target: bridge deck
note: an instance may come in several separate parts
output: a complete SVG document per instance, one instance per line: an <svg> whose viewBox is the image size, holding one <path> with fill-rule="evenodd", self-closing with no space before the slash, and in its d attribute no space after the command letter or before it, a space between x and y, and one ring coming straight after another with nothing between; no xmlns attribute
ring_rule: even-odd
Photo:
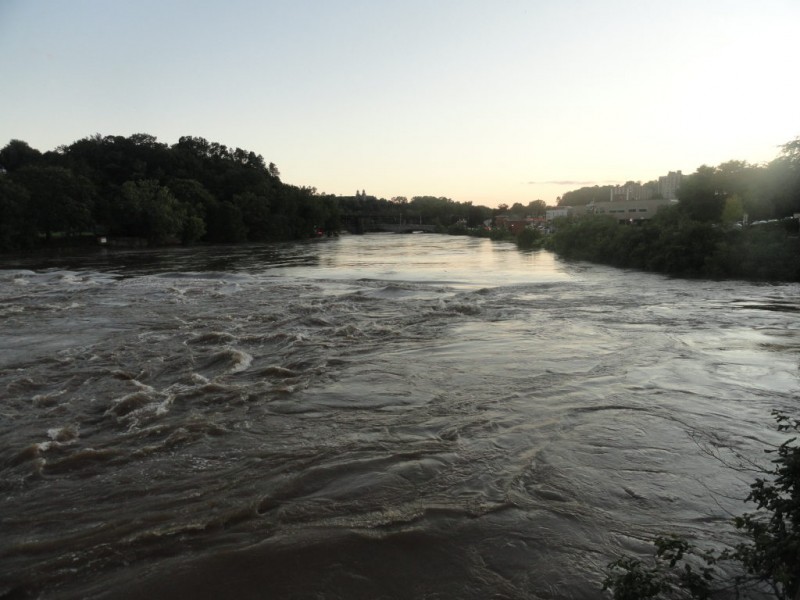
<svg viewBox="0 0 800 600"><path fill-rule="evenodd" d="M403 224L381 223L374 223L374 231L382 231L400 233L408 233L416 231L427 232L435 232L435 226L422 224Z"/></svg>

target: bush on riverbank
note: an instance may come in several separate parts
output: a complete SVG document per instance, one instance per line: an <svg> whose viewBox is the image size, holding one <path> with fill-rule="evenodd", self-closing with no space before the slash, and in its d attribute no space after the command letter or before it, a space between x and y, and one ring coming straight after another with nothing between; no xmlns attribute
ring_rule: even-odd
<svg viewBox="0 0 800 600"><path fill-rule="evenodd" d="M462 235L474 237L487 238L493 241L503 241L516 242L517 238L512 232L502 228L495 227L491 228L481 227L467 227L462 224L456 224L447 228L447 233L451 235Z"/></svg>
<svg viewBox="0 0 800 600"><path fill-rule="evenodd" d="M481 227L469 228L462 224L451 225L446 232L451 235L464 235L468 236L488 238L494 241L504 241L513 242L521 249L528 250L540 248L545 244L545 235L538 229L525 228L516 235L510 230L500 227L489 228Z"/></svg>
<svg viewBox="0 0 800 600"><path fill-rule="evenodd" d="M519 248L528 250L542 247L544 240L544 236L542 232L537 229L525 228L516 236L516 242Z"/></svg>
<svg viewBox="0 0 800 600"><path fill-rule="evenodd" d="M782 154L766 165L753 165L740 161L730 161L716 167L700 166L694 174L684 177L678 189L676 205L661 209L652 220L621 223L611 217L588 214L584 219L562 220L547 246L565 257L688 277L729 278L780 281L800 281L800 242L797 217L800 213L800 137L782 146ZM589 195L584 195L585 202L565 195L559 205L586 205L598 192L587 188ZM748 220L757 222L748 227Z"/></svg>
<svg viewBox="0 0 800 600"><path fill-rule="evenodd" d="M766 452L775 455L771 467L761 468L760 475L751 486L746 501L755 503L757 510L734 519L734 526L745 535L745 541L723 551L701 550L696 545L676 536L662 536L655 539L656 554L648 564L632 557L623 557L609 564L603 589L612 591L614 600L677 599L706 599L735 590L737 597L744 592L747 597L776 598L780 600L797 600L800 596L800 447L795 436ZM779 431L800 432L800 421L775 412ZM718 565L728 563L740 574L731 581L719 573Z"/></svg>
<svg viewBox="0 0 800 600"><path fill-rule="evenodd" d="M654 219L638 224L623 224L610 217L594 216L562 221L547 243L547 247L566 258L598 262L618 267L642 269L677 276L765 280L800 281L800 239L797 235L797 224L795 220L780 221L744 228L725 227L721 225L692 219L677 206L661 210Z"/></svg>

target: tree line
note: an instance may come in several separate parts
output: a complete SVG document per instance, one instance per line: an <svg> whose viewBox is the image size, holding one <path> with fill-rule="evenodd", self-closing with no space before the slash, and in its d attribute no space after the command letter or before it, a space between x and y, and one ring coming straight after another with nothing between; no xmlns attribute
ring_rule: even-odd
<svg viewBox="0 0 800 600"><path fill-rule="evenodd" d="M445 228L459 221L476 225L494 214L492 209L433 196L379 199L362 191L351 197L317 193L313 187L300 187L282 182L278 168L253 152L209 141L201 137L184 136L170 146L147 134L135 134L128 137L97 134L43 153L21 140L12 140L0 150L0 251L17 251L44 245L64 245L103 236L141 241L153 245L202 242L227 243L301 239L316 235L321 231L336 232L343 226L342 216L367 214L388 220L416 219Z"/></svg>
<svg viewBox="0 0 800 600"><path fill-rule="evenodd" d="M88 234L142 239L152 244L205 242L233 242L306 237L317 227L336 226L336 212L330 204L315 196L313 190L282 183L276 166L255 153L210 142L200 137L185 136L172 146L157 142L155 137L145 134L135 134L128 137L95 135L42 154L23 141L13 139L0 152L0 164L6 172L0 179L0 250L15 250L29 248L59 238L59 243Z"/></svg>
<svg viewBox="0 0 800 600"><path fill-rule="evenodd" d="M480 205L473 205L471 201L459 202L446 197L438 197L429 195L412 197L410 200L403 196L397 196L387 200L368 195L362 192L353 197L336 197L342 216L353 215L369 215L375 219L390 223L412 223L417 222L435 226L439 232L445 232L458 225L472 227L478 227L498 213L500 209L493 209Z"/></svg>
<svg viewBox="0 0 800 600"><path fill-rule="evenodd" d="M599 262L615 266L641 269L682 276L800 281L800 241L796 214L800 214L800 138L783 145L781 155L767 165L757 166L738 161L724 163L717 167L702 166L685 178L678 191L678 201L675 206L662 208L653 219L636 224L621 223L612 217L592 216L563 220L547 242L548 247L564 257Z"/></svg>
<svg viewBox="0 0 800 600"><path fill-rule="evenodd" d="M352 196L336 196L282 182L278 168L253 152L227 146L198 137L184 136L170 147L150 135L104 136L97 134L44 153L19 140L11 140L0 153L0 251L17 251L44 245L62 245L104 236L142 241L151 244L229 243L300 239L343 228L355 214L392 222L418 222L437 226L439 231L512 239L508 232L486 230L484 223L500 212L540 215L546 207L542 201L490 208L433 196L378 198L361 191ZM677 206L661 210L655 219L633 226L597 216L564 221L547 240L537 231L526 231L515 240L523 248L547 247L566 257L686 276L800 281L800 256L796 219L784 218L800 212L800 142L799 138L783 146L780 156L763 166L733 160L715 167L702 166L682 181ZM561 198L580 203L601 188L583 188ZM756 227L742 225L764 220L773 221Z"/></svg>
<svg viewBox="0 0 800 600"><path fill-rule="evenodd" d="M800 211L800 202L798 198L798 157L800 153L800 137L782 146L780 154L772 161L759 165L737 160L727 161L715 167L703 165L692 175L685 177L681 185L684 197L693 194L698 200L697 210L710 210L710 215L696 214L702 220L721 217L720 212L727 202L729 209L740 216L746 214L750 221L764 220L783 217ZM558 199L558 206L583 206L593 202L607 201L614 186L607 185L601 186L595 185L581 188L567 192ZM649 188L653 198L659 198L657 181L646 182L642 187ZM630 181L624 185L628 186L636 182Z"/></svg>

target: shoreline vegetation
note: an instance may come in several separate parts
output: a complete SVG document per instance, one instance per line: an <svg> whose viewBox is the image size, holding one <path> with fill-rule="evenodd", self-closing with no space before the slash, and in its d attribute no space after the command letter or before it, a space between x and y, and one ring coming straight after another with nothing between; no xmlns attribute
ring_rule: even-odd
<svg viewBox="0 0 800 600"><path fill-rule="evenodd" d="M558 218L545 224L546 204L540 200L494 209L432 196L377 198L359 190L352 196L337 196L281 182L278 167L252 152L207 141L202 137L183 136L172 147L145 133L127 137L95 135L43 153L16 139L0 149L0 253L14 253L57 248L103 244L125 247L283 241L333 235L345 229L355 233L373 230L377 223L423 224L437 232L515 242L523 250L546 248L562 257L684 277L773 281L800 281L800 137L782 146L781 155L763 166L733 160L715 167L703 166L683 180L675 205L662 208L652 219L627 223L601 214ZM584 206L594 198L607 197L608 189L596 186L568 192L559 200L558 208ZM534 218L537 224L512 233L493 219L508 212Z"/></svg>
<svg viewBox="0 0 800 600"><path fill-rule="evenodd" d="M652 556L644 560L631 556L622 556L607 565L603 589L611 593L613 600L709 600L713 598L751 598L785 600L800 600L800 498L800 447L797 442L800 431L800 420L773 410L778 430L791 436L778 446L768 446L764 452L771 457L768 465L761 465L733 451L734 464L720 460L725 467L757 475L744 502L755 505L755 510L734 517L731 523L739 535L737 543L731 545L717 540L692 540L667 533L653 539L655 550Z"/></svg>
<svg viewBox="0 0 800 600"><path fill-rule="evenodd" d="M781 156L762 167L734 161L714 167L703 166L683 181L675 204L661 209L652 219L622 222L609 216L564 217L516 232L489 224L499 213L524 211L544 222L546 206L541 200L494 209L430 196L382 200L361 191L348 198L282 183L277 167L252 152L208 142L204 138L184 137L170 147L150 135L136 134L129 137L94 135L44 154L15 139L0 151L0 252L13 253L95 244L102 238L129 246L157 246L295 240L362 228L369 222L419 223L433 226L437 232L515 242L520 249L546 248L563 257L686 277L747 279L766 281L800 281L800 137L782 147ZM759 468L746 500L757 508L733 520L744 541L714 553L714 540L700 543L668 535L655 538L656 553L649 559L624 556L607 565L604 588L615 600L729 597L736 590L758 597L800 600L800 582L796 567L800 553L800 446L800 420L776 413L778 429L793 436L782 445L767 450L774 455L768 466ZM602 188L587 188L562 196L559 207L579 206L605 194Z"/></svg>

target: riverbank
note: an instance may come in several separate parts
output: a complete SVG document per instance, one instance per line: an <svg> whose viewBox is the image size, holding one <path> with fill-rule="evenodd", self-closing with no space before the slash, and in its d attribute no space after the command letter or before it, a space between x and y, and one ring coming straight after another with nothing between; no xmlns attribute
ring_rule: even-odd
<svg viewBox="0 0 800 600"><path fill-rule="evenodd" d="M527 228L517 235L503 228L471 228L454 226L448 229L450 235L465 235L512 242L524 250L543 248L553 251L563 258L688 278L727 279L758 281L793 282L800 281L800 241L797 218L775 220L747 227L731 226L694 221L676 209L663 210L654 220L623 224L612 217L594 216L557 220L551 233Z"/></svg>
<svg viewBox="0 0 800 600"><path fill-rule="evenodd" d="M638 224L622 224L611 218L591 217L561 222L547 242L547 247L563 257L690 278L731 279L762 281L800 281L800 239L797 234L797 220L789 219L743 228L695 221L688 218L677 210L664 210L655 219Z"/></svg>

